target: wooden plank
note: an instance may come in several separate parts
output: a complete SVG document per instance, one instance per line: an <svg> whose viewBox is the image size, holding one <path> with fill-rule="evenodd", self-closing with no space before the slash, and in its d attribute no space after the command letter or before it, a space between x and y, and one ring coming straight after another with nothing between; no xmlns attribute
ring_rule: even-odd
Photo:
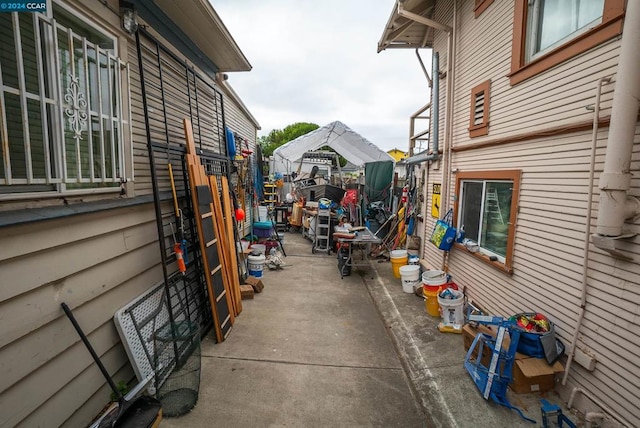
<svg viewBox="0 0 640 428"><path fill-rule="evenodd" d="M229 225L225 217L226 211L224 205L224 189L222 192L222 200L220 197L220 191L216 177L211 177L212 192L218 197L214 199L214 207L217 219L220 219L220 237L221 235L225 256L226 268L229 281L231 294L235 312L238 314L242 311L241 297L239 287L240 285L237 264L237 258L235 246L235 242L233 238L233 229L229 235ZM228 184L227 186L227 199L228 197ZM225 176L220 180L226 180Z"/></svg>
<svg viewBox="0 0 640 428"><path fill-rule="evenodd" d="M238 303L238 312L242 311L241 301L240 284L237 253L238 243L236 242L234 230L235 226L233 220L233 204L231 200L229 184L227 177L223 176L221 179L222 192L223 212L226 232L228 237L228 247L231 258L232 275L235 295Z"/></svg>
<svg viewBox="0 0 640 428"><path fill-rule="evenodd" d="M218 342L223 341L229 333L234 320L234 316L228 288L225 286L223 277L221 288L218 279L220 259L224 254L220 251L222 248L219 235L216 230L216 222L213 217L207 214L213 211L213 200L210 185L203 167L196 153L192 127L189 119L183 121L187 152L186 159L189 170L189 179L200 248L204 268L209 300L213 316L215 336ZM207 244L215 241L218 261L216 266L210 265L213 261L209 256ZM208 239L202 222L209 222L213 227L207 225L208 234L215 235L215 239Z"/></svg>

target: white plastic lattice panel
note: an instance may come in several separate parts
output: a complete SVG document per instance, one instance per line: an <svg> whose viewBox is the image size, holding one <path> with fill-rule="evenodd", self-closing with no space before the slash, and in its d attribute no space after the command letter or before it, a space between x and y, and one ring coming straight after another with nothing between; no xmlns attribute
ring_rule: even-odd
<svg viewBox="0 0 640 428"><path fill-rule="evenodd" d="M138 297L115 313L114 322L124 347L138 380L142 381L155 373L154 334L169 322L169 315L163 283L160 283ZM180 304L178 296L172 295L172 308ZM174 313L179 312L174 309Z"/></svg>

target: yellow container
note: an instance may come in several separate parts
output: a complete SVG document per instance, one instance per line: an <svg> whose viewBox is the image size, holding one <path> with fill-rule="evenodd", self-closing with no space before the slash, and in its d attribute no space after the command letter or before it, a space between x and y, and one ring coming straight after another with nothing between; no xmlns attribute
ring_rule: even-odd
<svg viewBox="0 0 640 428"><path fill-rule="evenodd" d="M404 256L406 257L398 258L393 258L393 257L390 259L392 264L393 274L394 278L401 278L400 269L400 267L407 265L408 260L408 256Z"/></svg>
<svg viewBox="0 0 640 428"><path fill-rule="evenodd" d="M425 298L425 308L427 313L432 316L439 317L440 315L440 306L438 300L438 295L441 287L437 286L423 286L423 294Z"/></svg>
<svg viewBox="0 0 640 428"><path fill-rule="evenodd" d="M407 250L400 249L390 251L390 260L392 264L393 274L394 278L401 278L400 269L401 266L407 265L408 261L408 254Z"/></svg>

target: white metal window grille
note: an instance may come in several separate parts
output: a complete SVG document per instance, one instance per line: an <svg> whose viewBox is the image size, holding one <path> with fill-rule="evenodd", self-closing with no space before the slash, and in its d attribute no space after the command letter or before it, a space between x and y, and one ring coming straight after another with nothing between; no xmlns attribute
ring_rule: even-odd
<svg viewBox="0 0 640 428"><path fill-rule="evenodd" d="M565 43L601 23L605 0L529 0L527 18L527 60L530 61Z"/></svg>
<svg viewBox="0 0 640 428"><path fill-rule="evenodd" d="M509 226L513 188L513 182L505 180L465 180L461 182L460 206L457 224L464 228L465 237L477 243L481 252L489 256L495 256L501 263L505 263L507 253Z"/></svg>
<svg viewBox="0 0 640 428"><path fill-rule="evenodd" d="M4 46L0 55L0 132L2 139L2 149L0 163L0 199L9 199L21 194L25 197L34 192L70 193L117 191L126 177L124 138L125 127L131 127L131 118L123 119L123 79L129 80L129 67L115 55L115 39L107 37L85 20L80 20L68 12L54 7L53 17L37 13L22 13L0 14L0 43Z"/></svg>

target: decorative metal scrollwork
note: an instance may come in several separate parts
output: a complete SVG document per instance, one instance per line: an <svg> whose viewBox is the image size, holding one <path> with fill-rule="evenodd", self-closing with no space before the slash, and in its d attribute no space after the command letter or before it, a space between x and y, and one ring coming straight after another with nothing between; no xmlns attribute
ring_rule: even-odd
<svg viewBox="0 0 640 428"><path fill-rule="evenodd" d="M74 133L74 137L77 141L82 139L82 131L88 117L86 112L87 106L85 95L80 89L79 78L69 74L71 80L64 97L65 101L71 106L65 109L65 113L68 119L70 126Z"/></svg>

